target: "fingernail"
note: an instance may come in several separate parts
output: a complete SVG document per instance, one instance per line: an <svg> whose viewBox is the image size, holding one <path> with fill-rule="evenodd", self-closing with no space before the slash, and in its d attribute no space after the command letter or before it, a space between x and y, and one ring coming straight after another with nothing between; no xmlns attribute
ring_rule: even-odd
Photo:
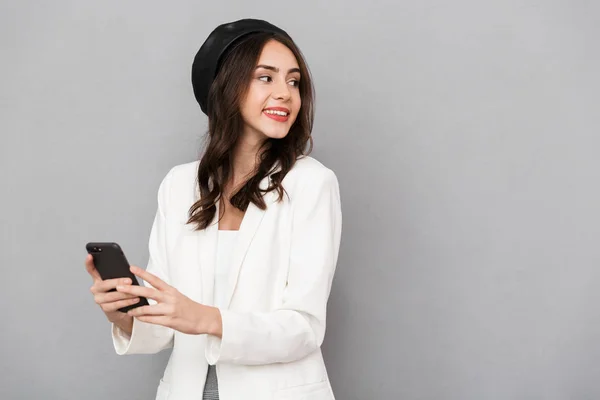
<svg viewBox="0 0 600 400"><path fill-rule="evenodd" d="M124 279L124 284L131 284L131 280L127 278L128 279Z"/></svg>

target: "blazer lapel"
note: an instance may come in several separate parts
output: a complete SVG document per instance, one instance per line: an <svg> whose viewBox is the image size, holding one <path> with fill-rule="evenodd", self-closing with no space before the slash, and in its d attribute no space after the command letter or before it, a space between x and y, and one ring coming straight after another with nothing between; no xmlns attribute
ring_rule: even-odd
<svg viewBox="0 0 600 400"><path fill-rule="evenodd" d="M218 232L218 223L213 223L203 230L197 232L197 246L198 250L197 254L201 273L202 291L202 303L208 305L214 305L214 275L216 263ZM217 216L219 211L218 204L217 206Z"/></svg>
<svg viewBox="0 0 600 400"><path fill-rule="evenodd" d="M246 254L269 206L274 199L276 192L272 191L263 195L267 209L262 210L251 202L249 204L242 220L233 252L228 281L227 288L225 295L225 309L229 308L237 283L240 271ZM261 181L260 186L263 190L268 187L270 180L270 174Z"/></svg>

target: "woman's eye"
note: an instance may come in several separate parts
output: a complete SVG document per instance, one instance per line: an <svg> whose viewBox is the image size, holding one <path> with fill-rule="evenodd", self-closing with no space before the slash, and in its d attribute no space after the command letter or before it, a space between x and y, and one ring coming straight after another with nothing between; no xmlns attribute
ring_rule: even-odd
<svg viewBox="0 0 600 400"><path fill-rule="evenodd" d="M257 79L267 82L270 82L271 81L271 77L269 76L262 76Z"/></svg>
<svg viewBox="0 0 600 400"><path fill-rule="evenodd" d="M297 80L293 80L289 82L291 83L291 85L295 87L298 87L300 82Z"/></svg>

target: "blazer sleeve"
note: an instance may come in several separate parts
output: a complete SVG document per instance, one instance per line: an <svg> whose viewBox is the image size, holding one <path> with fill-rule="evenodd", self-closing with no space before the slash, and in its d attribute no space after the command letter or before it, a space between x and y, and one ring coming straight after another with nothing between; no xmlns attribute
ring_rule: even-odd
<svg viewBox="0 0 600 400"><path fill-rule="evenodd" d="M173 346L174 329L158 325L146 323L134 318L133 328L130 336L112 323L112 335L115 352L120 355L129 354L148 354L155 353ZM162 280L169 283L169 269L167 253L169 245L168 241L171 222L166 219L165 211L168 207L168 196L173 172L173 168L161 182L158 192L158 206L151 230L149 241L149 259L146 270L157 276ZM143 286L152 287L149 283L142 281ZM148 298L149 304L157 304L154 300Z"/></svg>
<svg viewBox="0 0 600 400"><path fill-rule="evenodd" d="M292 200L293 215L290 258L287 284L279 308L271 312L243 313L227 310L221 310L223 328L221 338L209 335L207 339L206 357L209 364L228 363L247 365L259 365L290 362L301 359L320 348L324 338L326 323L326 309L340 248L342 218L339 186L337 178L333 171L327 169L325 174L312 178L296 191Z"/></svg>

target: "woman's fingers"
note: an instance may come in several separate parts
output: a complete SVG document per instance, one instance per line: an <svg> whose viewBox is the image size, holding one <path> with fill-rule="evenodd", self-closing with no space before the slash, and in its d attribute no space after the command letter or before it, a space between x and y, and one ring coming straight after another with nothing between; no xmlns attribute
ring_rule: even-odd
<svg viewBox="0 0 600 400"><path fill-rule="evenodd" d="M102 304L101 305L102 310L106 312L113 312L123 307L129 306L137 303L141 300L140 299L136 297L136 298L116 301Z"/></svg>
<svg viewBox="0 0 600 400"><path fill-rule="evenodd" d="M172 314L173 310L173 306L171 304L159 303L157 304L138 307L135 309L129 310L128 314L135 317L148 316L155 315L153 316L163 315L167 316Z"/></svg>
<svg viewBox="0 0 600 400"><path fill-rule="evenodd" d="M156 276L139 267L135 266L130 266L130 270L132 273L151 285L153 287L161 291L169 290L172 287L166 283L162 280Z"/></svg>
<svg viewBox="0 0 600 400"><path fill-rule="evenodd" d="M125 293L118 292L114 292L104 292L98 293L94 295L94 299L97 304L101 305L101 304L113 302L128 299L137 298L139 297Z"/></svg>
<svg viewBox="0 0 600 400"><path fill-rule="evenodd" d="M95 294L100 293L107 292L114 289L119 285L129 285L132 283L130 278L116 278L114 279L109 279L102 281L96 281L90 290Z"/></svg>
<svg viewBox="0 0 600 400"><path fill-rule="evenodd" d="M117 285L117 291L119 292L147 298L152 299L160 303L164 301L165 295L160 291L153 288L134 285Z"/></svg>

